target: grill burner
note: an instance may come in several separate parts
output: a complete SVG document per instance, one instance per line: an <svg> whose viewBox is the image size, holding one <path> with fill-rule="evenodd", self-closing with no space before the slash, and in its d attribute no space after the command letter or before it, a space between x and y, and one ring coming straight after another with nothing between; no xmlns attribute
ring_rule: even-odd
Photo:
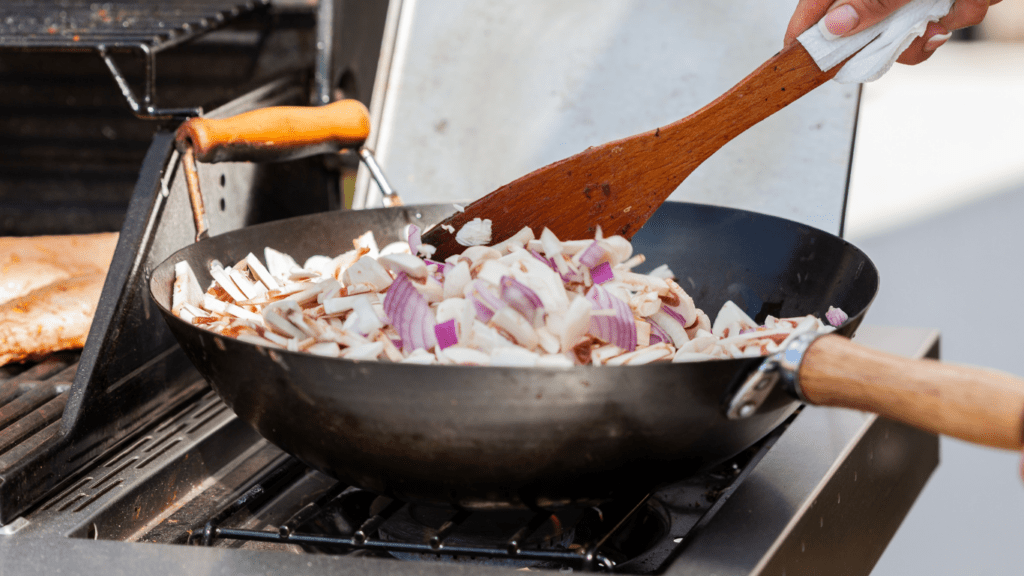
<svg viewBox="0 0 1024 576"><path fill-rule="evenodd" d="M178 531L187 532L188 524L171 517L142 540L184 542L205 546L300 547L307 552L364 555L375 557L554 569L569 568L587 571L611 571L640 574L659 572L676 553L691 532L715 513L784 430L785 425L757 445L712 470L667 487L651 495L623 495L599 507L557 511L501 511L477 512L409 504L341 483L323 484L329 479L291 459L271 467L255 481L235 491L244 493L189 536L170 535L168 522L174 522ZM292 515L273 530L266 530L288 509ZM316 494L316 501L302 504Z"/></svg>

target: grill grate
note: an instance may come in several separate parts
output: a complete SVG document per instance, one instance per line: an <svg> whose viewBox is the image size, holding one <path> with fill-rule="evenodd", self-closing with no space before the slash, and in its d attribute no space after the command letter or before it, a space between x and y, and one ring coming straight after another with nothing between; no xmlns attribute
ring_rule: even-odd
<svg viewBox="0 0 1024 576"><path fill-rule="evenodd" d="M241 17L270 6L270 0L190 0L183 2L171 2L164 0L143 0L111 2L100 2L88 0L13 0L0 4L0 50L14 50L96 52L106 66L134 114L141 119L160 119L194 116L203 113L200 108L159 108L156 103L156 54L165 49L183 43ZM144 60L144 90L140 100L111 54L118 51L132 53Z"/></svg>
<svg viewBox="0 0 1024 576"><path fill-rule="evenodd" d="M20 459L26 450L55 434L66 404L69 389L77 368L77 354L54 354L22 372L19 368L5 367L0 374L0 472Z"/></svg>
<svg viewBox="0 0 1024 576"><path fill-rule="evenodd" d="M0 4L0 48L37 49L90 50L102 44L109 48L145 46L155 51L186 41L241 15L269 4L269 0L189 0L185 2L169 2L165 0L144 0L109 2L100 2L93 0L8 0Z"/></svg>

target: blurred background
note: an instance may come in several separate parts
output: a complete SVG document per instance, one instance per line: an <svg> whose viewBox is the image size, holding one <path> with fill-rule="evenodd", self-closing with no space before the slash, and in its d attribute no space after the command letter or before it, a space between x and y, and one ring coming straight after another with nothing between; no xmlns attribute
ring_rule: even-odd
<svg viewBox="0 0 1024 576"><path fill-rule="evenodd" d="M942 359L952 362L985 366L1024 376L1024 354L1014 337L1016 310L1024 285L1024 113L1021 106L1024 89L1024 3L1011 0L992 7L984 24L959 33L927 62L915 67L897 66L882 79L863 88L846 224L846 237L866 251L879 267L883 286L868 318L872 324L935 327L941 330ZM879 576L915 574L946 575L1020 574L1024 567L1024 484L1019 475L1020 455L941 438L941 463L872 573Z"/></svg>

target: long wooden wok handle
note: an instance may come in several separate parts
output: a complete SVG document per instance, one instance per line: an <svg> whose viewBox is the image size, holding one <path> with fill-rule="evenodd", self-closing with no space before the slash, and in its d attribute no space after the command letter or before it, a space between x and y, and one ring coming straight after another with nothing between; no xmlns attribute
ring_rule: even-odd
<svg viewBox="0 0 1024 576"><path fill-rule="evenodd" d="M985 369L951 365L931 360L913 360L869 349L836 335L819 337L806 352L799 371L799 383L803 396L812 404L856 409L872 412L930 432L952 436L974 443L1001 448L1019 450L1024 442L1024 380L1007 374Z"/></svg>
<svg viewBox="0 0 1024 576"><path fill-rule="evenodd" d="M355 100L342 100L322 107L298 107L286 106L262 108L224 119L192 118L183 123L177 131L176 138L180 149L191 146L198 162L247 161L262 162L287 160L361 145L370 134L370 115L363 104Z"/></svg>

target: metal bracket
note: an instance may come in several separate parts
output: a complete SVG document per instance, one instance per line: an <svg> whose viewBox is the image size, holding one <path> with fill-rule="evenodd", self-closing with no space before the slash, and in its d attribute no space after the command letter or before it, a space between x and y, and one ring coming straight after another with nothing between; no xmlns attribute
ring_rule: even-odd
<svg viewBox="0 0 1024 576"><path fill-rule="evenodd" d="M190 108L157 108L155 102L156 52L146 44L141 44L135 47L143 54L145 65L145 85L142 103L140 103L130 85L113 60L106 45L101 44L96 47L97 52L108 68L135 116L141 119L148 120L200 116L202 112L202 107Z"/></svg>
<svg viewBox="0 0 1024 576"><path fill-rule="evenodd" d="M799 369L806 352L814 341L824 334L816 332L805 332L791 336L779 351L766 358L757 369L747 378L729 403L726 414L730 420L744 419L754 415L781 380L786 391L801 401L806 401L800 388L798 379Z"/></svg>
<svg viewBox="0 0 1024 576"><path fill-rule="evenodd" d="M367 168L371 176L380 189L383 195L383 206L390 207L402 206L403 202L397 192L391 187L384 174L382 169L376 161L372 150L364 146L359 149L359 155Z"/></svg>

